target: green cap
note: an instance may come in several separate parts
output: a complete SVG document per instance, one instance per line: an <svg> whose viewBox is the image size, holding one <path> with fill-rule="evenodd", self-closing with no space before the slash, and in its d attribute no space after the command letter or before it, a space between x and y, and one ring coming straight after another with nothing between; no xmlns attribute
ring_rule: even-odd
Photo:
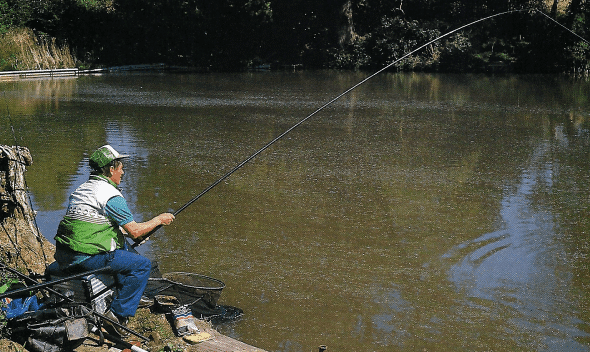
<svg viewBox="0 0 590 352"><path fill-rule="evenodd" d="M93 152L89 159L90 162L94 162L101 168L108 164L114 160L124 158L130 155L123 155L119 153L113 148L109 145L104 145Z"/></svg>

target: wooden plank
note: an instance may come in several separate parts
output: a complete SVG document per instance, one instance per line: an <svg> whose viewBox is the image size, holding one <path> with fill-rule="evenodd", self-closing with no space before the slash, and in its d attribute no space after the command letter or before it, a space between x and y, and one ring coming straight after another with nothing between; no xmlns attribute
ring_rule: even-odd
<svg viewBox="0 0 590 352"><path fill-rule="evenodd" d="M211 334L212 338L194 345L190 345L184 352L266 352L265 350L255 347L229 337L221 334L215 330L207 328L203 331Z"/></svg>

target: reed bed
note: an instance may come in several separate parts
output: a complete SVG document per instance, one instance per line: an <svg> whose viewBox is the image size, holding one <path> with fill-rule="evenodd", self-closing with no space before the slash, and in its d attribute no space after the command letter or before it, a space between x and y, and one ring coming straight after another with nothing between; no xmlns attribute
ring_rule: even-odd
<svg viewBox="0 0 590 352"><path fill-rule="evenodd" d="M20 29L13 29L5 33L0 36L0 70L33 70L50 69L71 68L75 67L76 60L67 45L58 45L55 38L50 38L43 36L37 36L30 28L22 28Z"/></svg>

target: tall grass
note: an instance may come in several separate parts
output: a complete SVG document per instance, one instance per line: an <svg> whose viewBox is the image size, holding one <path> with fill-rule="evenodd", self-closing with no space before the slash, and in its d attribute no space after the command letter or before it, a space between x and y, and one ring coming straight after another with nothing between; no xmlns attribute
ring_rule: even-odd
<svg viewBox="0 0 590 352"><path fill-rule="evenodd" d="M18 29L12 29L0 36L0 70L4 71L9 70L29 70L48 69L71 68L75 67L75 59L67 45L57 46L55 38L51 38L36 36L32 30L28 28L20 28Z"/></svg>

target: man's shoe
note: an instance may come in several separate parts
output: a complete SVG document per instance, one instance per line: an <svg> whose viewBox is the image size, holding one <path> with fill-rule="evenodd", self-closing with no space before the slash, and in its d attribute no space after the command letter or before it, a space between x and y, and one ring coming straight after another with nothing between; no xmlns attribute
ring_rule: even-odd
<svg viewBox="0 0 590 352"><path fill-rule="evenodd" d="M126 327L128 320L127 318L118 317L109 309L104 315L111 320L115 321L118 324L114 324L107 320L103 318L103 326L107 333L121 338L128 337L130 334L119 325Z"/></svg>

